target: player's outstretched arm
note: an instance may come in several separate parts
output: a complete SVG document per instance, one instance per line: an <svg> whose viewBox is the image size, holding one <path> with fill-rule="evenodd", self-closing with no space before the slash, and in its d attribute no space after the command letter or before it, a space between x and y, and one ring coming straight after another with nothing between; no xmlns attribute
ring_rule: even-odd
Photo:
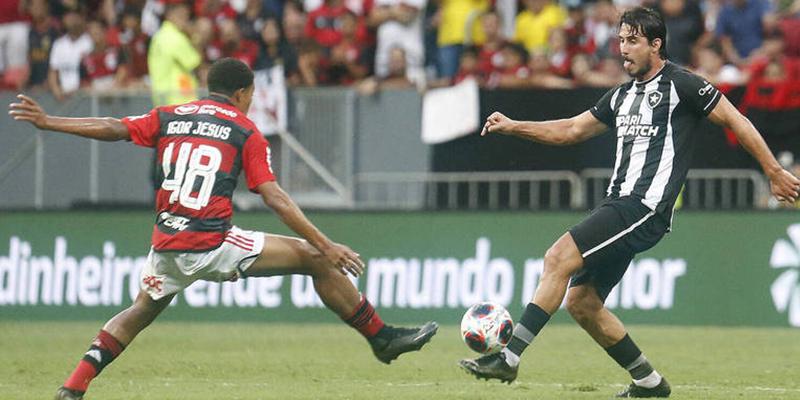
<svg viewBox="0 0 800 400"><path fill-rule="evenodd" d="M106 141L113 141L126 140L130 138L129 130L120 120L113 118L72 118L49 116L36 101L26 95L18 94L19 103L11 103L9 113L16 121L26 121L43 130L58 131L88 138Z"/></svg>
<svg viewBox="0 0 800 400"><path fill-rule="evenodd" d="M289 196L275 181L263 183L256 188L266 205L275 211L284 223L291 229L306 240L324 255L327 260L343 274L349 273L358 277L364 270L364 264L359 255L348 247L337 243L333 242L311 223L300 209Z"/></svg>
<svg viewBox="0 0 800 400"><path fill-rule="evenodd" d="M490 133L497 133L516 136L526 139L542 143L554 145L569 145L584 141L607 130L607 126L588 111L571 118L539 122L535 121L519 121L513 120L499 112L495 112L488 117L481 133L482 137Z"/></svg>
<svg viewBox="0 0 800 400"><path fill-rule="evenodd" d="M741 114L723 95L719 102L708 116L712 122L732 130L741 144L760 164L770 181L772 194L780 201L794 203L800 194L800 180L782 167L775 158L761 135L748 118Z"/></svg>

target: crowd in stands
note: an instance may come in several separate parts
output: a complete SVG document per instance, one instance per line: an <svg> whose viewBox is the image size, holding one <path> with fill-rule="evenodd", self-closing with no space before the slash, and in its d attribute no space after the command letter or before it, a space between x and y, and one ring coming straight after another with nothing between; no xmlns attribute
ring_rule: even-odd
<svg viewBox="0 0 800 400"><path fill-rule="evenodd" d="M668 50L671 60L694 70L720 87L741 86L754 81L773 89L769 96L761 96L760 101L775 102L776 94L800 106L796 83L800 77L800 0L340 0L39 0L2 0L0 8L0 88L47 90L60 99L81 88L100 90L147 89L163 78L148 72L164 58L178 58L176 65L186 73L177 75L178 87L202 84L209 64L222 57L236 57L257 70L281 65L288 86L356 85L362 92L370 93L381 88L418 88L444 86L473 78L484 88L538 88L609 87L629 79L621 67L616 32L619 13L630 7L644 5L661 11L668 27Z"/></svg>

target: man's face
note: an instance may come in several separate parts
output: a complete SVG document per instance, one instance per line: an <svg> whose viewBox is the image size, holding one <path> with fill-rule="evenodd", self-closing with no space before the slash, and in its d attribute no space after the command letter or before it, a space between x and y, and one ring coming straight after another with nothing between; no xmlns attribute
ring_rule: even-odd
<svg viewBox="0 0 800 400"><path fill-rule="evenodd" d="M188 5L181 4L179 5L175 5L172 9L168 10L168 19L172 22L181 30L187 33L191 26L191 11Z"/></svg>
<svg viewBox="0 0 800 400"><path fill-rule="evenodd" d="M498 15L493 13L484 15L481 19L481 21L484 32L486 32L488 36L492 37L496 37L500 29L499 28L500 24Z"/></svg>
<svg viewBox="0 0 800 400"><path fill-rule="evenodd" d="M658 57L658 49L654 44L660 42L659 38L654 40L651 44L646 37L639 32L633 33L633 29L628 24L621 24L619 35L620 51L623 61L623 67L630 76L635 78L639 78L647 74L652 67L653 56Z"/></svg>
<svg viewBox="0 0 800 400"><path fill-rule="evenodd" d="M227 19L220 24L220 40L228 46L236 47L239 43L240 37L238 26L233 20Z"/></svg>
<svg viewBox="0 0 800 400"><path fill-rule="evenodd" d="M80 36L84 31L84 20L82 15L76 12L71 11L64 14L63 19L63 24L66 32L72 36Z"/></svg>
<svg viewBox="0 0 800 400"><path fill-rule="evenodd" d="M106 45L105 34L105 30L102 25L98 22L92 21L94 22L90 22L87 30L95 45L95 47L103 47Z"/></svg>

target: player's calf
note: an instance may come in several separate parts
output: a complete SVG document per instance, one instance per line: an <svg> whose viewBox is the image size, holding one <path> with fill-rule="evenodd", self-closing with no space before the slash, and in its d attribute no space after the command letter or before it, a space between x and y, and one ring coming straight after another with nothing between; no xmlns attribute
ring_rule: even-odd
<svg viewBox="0 0 800 400"><path fill-rule="evenodd" d="M60 389L57 394L56 398L69 399L80 399L87 389L93 379L124 350L125 346L105 330L101 330L93 341L89 349Z"/></svg>

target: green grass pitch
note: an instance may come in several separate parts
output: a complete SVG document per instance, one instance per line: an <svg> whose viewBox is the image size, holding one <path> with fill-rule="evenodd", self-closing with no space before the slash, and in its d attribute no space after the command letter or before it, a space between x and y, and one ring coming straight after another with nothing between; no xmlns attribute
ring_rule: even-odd
<svg viewBox="0 0 800 400"><path fill-rule="evenodd" d="M365 341L344 325L321 324L211 323L157 322L147 330L95 381L85 399L504 399L610 399L629 379L575 324L549 325L525 354L519 378L512 385L474 380L455 365L459 358L474 356L459 339L457 326L444 326L422 352L405 355L387 367L374 359ZM656 367L672 381L674 399L800 399L800 330L780 329L631 326L629 330ZM100 323L13 322L0 321L0 399L50 399L95 335Z"/></svg>

